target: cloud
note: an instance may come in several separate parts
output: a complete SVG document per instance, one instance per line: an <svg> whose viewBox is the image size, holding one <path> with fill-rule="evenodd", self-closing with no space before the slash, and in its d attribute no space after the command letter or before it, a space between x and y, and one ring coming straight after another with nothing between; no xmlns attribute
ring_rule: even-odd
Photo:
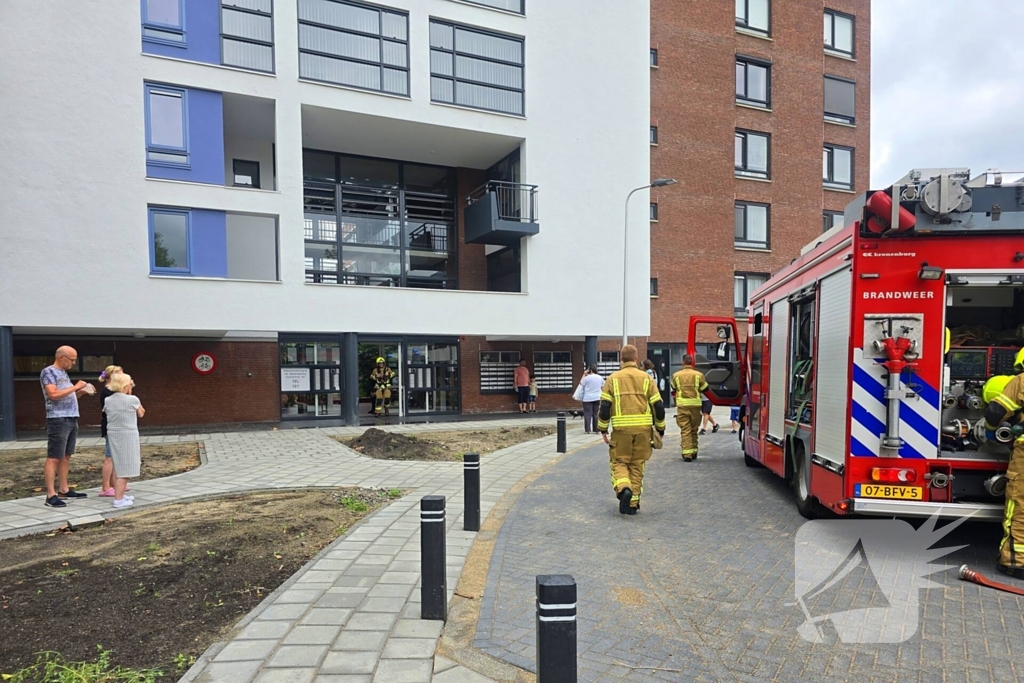
<svg viewBox="0 0 1024 683"><path fill-rule="evenodd" d="M872 0L872 140L871 186L880 187L894 182L912 168L969 167L974 176L991 167L1007 171L1024 171L1024 136L1019 129L1024 103L1024 41L1020 41L1020 26L1024 25L1024 3L1019 0L988 0L966 3L961 0Z"/></svg>

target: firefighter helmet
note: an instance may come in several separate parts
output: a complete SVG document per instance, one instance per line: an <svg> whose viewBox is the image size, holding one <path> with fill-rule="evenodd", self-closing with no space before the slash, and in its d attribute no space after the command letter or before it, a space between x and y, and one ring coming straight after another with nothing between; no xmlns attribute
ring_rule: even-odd
<svg viewBox="0 0 1024 683"><path fill-rule="evenodd" d="M1006 375L999 375L991 377L984 385L982 392L982 397L985 403L990 403L997 397L1002 394L1003 391L1012 378L1012 376Z"/></svg>
<svg viewBox="0 0 1024 683"><path fill-rule="evenodd" d="M385 363L385 359L382 357L377 357L375 362L376 364L380 364Z"/></svg>
<svg viewBox="0 0 1024 683"><path fill-rule="evenodd" d="M1018 353L1015 359L1014 371L1018 372L1024 372L1024 347Z"/></svg>

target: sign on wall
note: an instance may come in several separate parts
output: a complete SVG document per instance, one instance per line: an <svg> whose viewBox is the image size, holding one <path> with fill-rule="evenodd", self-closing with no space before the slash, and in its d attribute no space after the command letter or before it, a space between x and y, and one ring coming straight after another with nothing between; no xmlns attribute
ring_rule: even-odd
<svg viewBox="0 0 1024 683"><path fill-rule="evenodd" d="M199 352L193 356L192 363L192 367L195 372L201 375L209 375L216 369L216 359L213 354L206 352Z"/></svg>
<svg viewBox="0 0 1024 683"><path fill-rule="evenodd" d="M308 368L281 368L281 392L308 392L310 389L310 374Z"/></svg>

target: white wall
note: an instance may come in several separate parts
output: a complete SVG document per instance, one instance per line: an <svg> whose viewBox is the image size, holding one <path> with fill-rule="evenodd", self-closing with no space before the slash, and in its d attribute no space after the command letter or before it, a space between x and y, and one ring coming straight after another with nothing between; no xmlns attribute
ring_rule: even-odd
<svg viewBox="0 0 1024 683"><path fill-rule="evenodd" d="M0 157L0 246L0 324L26 328L109 328L151 330L352 331L386 333L562 336L621 334L622 204L628 190L649 181L649 9L647 0L529 2L525 18L447 0L389 0L388 4L410 10L411 100L297 81L296 4L287 0L275 2L277 77L141 55L138 3L67 0L3 0L0 4L0 128L5 150ZM540 234L527 240L527 294L371 288L303 284L301 103L524 139L524 181L540 187ZM264 192L145 179L142 81L146 79L275 99L279 191ZM150 277L146 203L280 215L281 284ZM526 36L526 119L430 104L428 20L431 16ZM647 195L639 192L632 201L630 236L630 334L645 335L649 331ZM114 251L124 267L105 270ZM122 313L116 322L107 313L114 302Z"/></svg>

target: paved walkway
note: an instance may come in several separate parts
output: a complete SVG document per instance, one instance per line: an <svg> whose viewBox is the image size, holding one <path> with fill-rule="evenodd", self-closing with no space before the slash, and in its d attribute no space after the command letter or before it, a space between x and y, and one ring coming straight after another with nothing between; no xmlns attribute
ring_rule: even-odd
<svg viewBox="0 0 1024 683"><path fill-rule="evenodd" d="M330 436L362 433L363 428L341 428L144 437L144 444L201 440L205 448L205 464L196 470L162 479L134 483L135 509L202 497L262 489L351 486L412 489L408 495L375 512L324 551L241 621L231 641L213 646L189 672L183 681L244 683L249 682L400 683L475 683L489 680L433 654L443 623L419 619L419 499L426 494L446 495L448 594L451 598L475 534L462 531L462 463L388 461L366 458L334 441ZM521 444L484 456L481 471L481 515L484 520L495 503L526 474L557 457L554 435ZM88 499L71 501L65 509L43 507L42 497L0 502L0 538L56 527L76 518L117 516L131 511L116 511L92 489ZM414 432L551 424L551 420L526 419L386 427L389 431ZM568 430L568 450L597 442L595 436L583 434L579 421ZM18 442L6 448L40 447L41 442ZM95 445L85 438L81 446Z"/></svg>

